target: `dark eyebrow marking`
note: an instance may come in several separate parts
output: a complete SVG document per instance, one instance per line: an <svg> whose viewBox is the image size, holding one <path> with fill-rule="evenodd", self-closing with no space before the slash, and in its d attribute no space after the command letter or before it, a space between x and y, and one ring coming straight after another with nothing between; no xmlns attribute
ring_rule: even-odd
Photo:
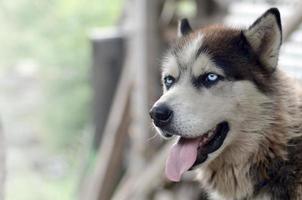
<svg viewBox="0 0 302 200"><path fill-rule="evenodd" d="M203 45L201 45L197 51L196 56L195 54L195 59L197 59L200 55L201 53L206 51L206 47Z"/></svg>

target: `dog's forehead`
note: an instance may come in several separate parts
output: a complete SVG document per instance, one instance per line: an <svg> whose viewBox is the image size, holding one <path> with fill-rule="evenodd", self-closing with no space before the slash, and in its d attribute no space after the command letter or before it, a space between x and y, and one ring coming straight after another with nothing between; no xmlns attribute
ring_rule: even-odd
<svg viewBox="0 0 302 200"><path fill-rule="evenodd" d="M169 74L176 77L179 76L180 72L186 71L187 70L192 67L192 66L196 59L197 52L201 45L202 45L203 37L202 33L197 33L193 36L187 37L183 37L177 40L172 46L166 54L165 56L162 64L163 68L162 70L164 74Z"/></svg>
<svg viewBox="0 0 302 200"><path fill-rule="evenodd" d="M172 50L172 54L177 60L179 65L182 69L186 69L195 61L198 50L201 46L203 42L203 35L201 32L197 32L189 37L185 37L180 39L177 43L177 44Z"/></svg>
<svg viewBox="0 0 302 200"><path fill-rule="evenodd" d="M235 59L234 54L241 51L241 55L243 50L239 47L240 39L240 35L241 31L237 29L226 28L222 26L212 26L210 27L198 30L191 34L187 36L179 38L172 46L165 58L165 60L163 63L163 73L168 73L175 76L179 75L181 71L190 70L194 74L198 74L198 72L207 71L219 70L224 72L227 70L230 76L230 72L236 75L235 69L231 69L232 63Z"/></svg>

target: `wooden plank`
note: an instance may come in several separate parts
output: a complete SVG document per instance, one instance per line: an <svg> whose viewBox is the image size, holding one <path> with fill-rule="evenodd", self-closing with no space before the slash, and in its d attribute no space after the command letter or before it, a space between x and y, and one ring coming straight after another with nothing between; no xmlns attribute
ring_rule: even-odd
<svg viewBox="0 0 302 200"><path fill-rule="evenodd" d="M147 195L159 185L164 181L164 168L166 156L171 146L176 141L170 141L162 148L154 158L149 161L147 166L142 170L138 171L134 177L131 173L126 179L122 181L122 183L117 189L112 199L113 200L141 200L141 197Z"/></svg>

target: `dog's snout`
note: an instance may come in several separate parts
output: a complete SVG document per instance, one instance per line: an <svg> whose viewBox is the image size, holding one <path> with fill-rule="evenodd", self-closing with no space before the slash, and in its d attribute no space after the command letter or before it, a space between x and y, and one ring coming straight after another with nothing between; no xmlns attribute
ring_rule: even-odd
<svg viewBox="0 0 302 200"><path fill-rule="evenodd" d="M151 118L153 119L155 125L159 127L161 127L165 126L169 124L172 118L173 112L167 105L161 104L163 105L158 105L153 107L150 111L149 113Z"/></svg>

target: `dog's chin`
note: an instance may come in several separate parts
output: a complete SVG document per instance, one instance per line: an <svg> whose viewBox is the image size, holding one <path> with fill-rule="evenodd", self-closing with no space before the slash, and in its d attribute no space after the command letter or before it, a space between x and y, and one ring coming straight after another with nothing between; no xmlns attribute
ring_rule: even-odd
<svg viewBox="0 0 302 200"><path fill-rule="evenodd" d="M178 132L179 140L178 142L183 142L188 139L192 140L198 140L199 142L198 148L197 151L197 157L195 162L191 168L188 170L192 170L197 168L201 166L205 161L209 159L209 155L214 153L221 149L228 134L230 130L229 124L227 121L223 121L210 130L204 133L200 136L187 138L188 137L183 137ZM161 130L157 128L160 135L165 139L170 139L174 135L176 134L171 134L171 132L169 131Z"/></svg>
<svg viewBox="0 0 302 200"><path fill-rule="evenodd" d="M162 138L168 140L172 138L173 136L170 132L163 130L159 129L161 128L155 127L156 130Z"/></svg>

